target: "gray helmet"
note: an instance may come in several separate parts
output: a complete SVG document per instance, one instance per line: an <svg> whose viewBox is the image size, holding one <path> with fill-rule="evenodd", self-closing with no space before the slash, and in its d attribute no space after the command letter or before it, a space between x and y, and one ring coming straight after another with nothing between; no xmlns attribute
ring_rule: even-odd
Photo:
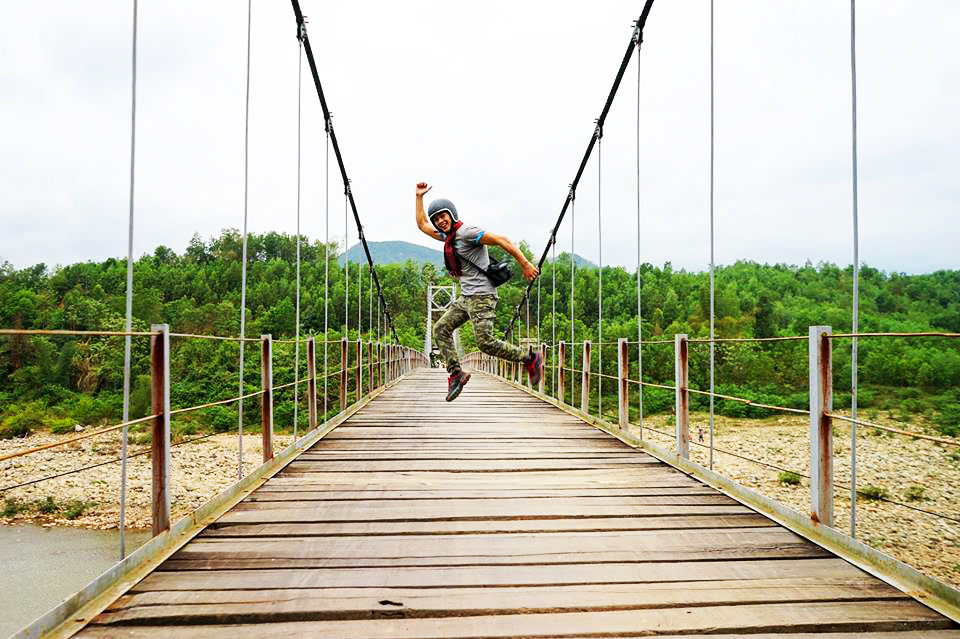
<svg viewBox="0 0 960 639"><path fill-rule="evenodd" d="M442 212L446 212L450 214L451 218L455 224L458 220L458 216L456 208L453 203L449 200L441 198L434 200L429 204L428 211L428 216L432 224L437 227L434 218Z"/></svg>

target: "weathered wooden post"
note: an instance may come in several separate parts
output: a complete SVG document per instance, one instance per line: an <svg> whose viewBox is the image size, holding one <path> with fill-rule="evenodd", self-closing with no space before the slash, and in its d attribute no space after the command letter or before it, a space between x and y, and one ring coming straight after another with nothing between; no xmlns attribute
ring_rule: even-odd
<svg viewBox="0 0 960 639"><path fill-rule="evenodd" d="M689 459L689 404L688 381L688 347L687 334L675 334L675 420L677 451L681 458Z"/></svg>
<svg viewBox="0 0 960 639"><path fill-rule="evenodd" d="M384 383L383 358L383 348L384 346L382 342L377 342L376 351L377 349L377 383L378 387L382 387Z"/></svg>
<svg viewBox="0 0 960 639"><path fill-rule="evenodd" d="M539 349L540 354L544 372L541 377L538 387L539 393L544 394L545 388L545 382L546 374L545 376L547 357L547 344L541 341Z"/></svg>
<svg viewBox="0 0 960 639"><path fill-rule="evenodd" d="M592 344L590 340L585 340L583 343L582 381L581 396L581 410L585 413L589 414L589 400L591 356Z"/></svg>
<svg viewBox="0 0 960 639"><path fill-rule="evenodd" d="M627 428L629 421L628 376L629 378L629 361L628 342L626 338L618 338L618 420L619 426L622 430Z"/></svg>
<svg viewBox="0 0 960 639"><path fill-rule="evenodd" d="M311 336L307 342L307 354L308 380L307 384L309 429L312 430L316 428L317 424L317 391L316 368L316 341L314 336Z"/></svg>
<svg viewBox="0 0 960 639"><path fill-rule="evenodd" d="M811 518L816 522L829 526L833 526L832 453L832 420L829 414L832 409L832 349L830 341L832 330L830 326L810 326L808 341L809 365L810 436L811 506Z"/></svg>
<svg viewBox="0 0 960 639"><path fill-rule="evenodd" d="M556 382L556 387L557 397L561 402L565 402L565 370L564 366L566 363L566 345L565 341L560 341L558 345L558 354L556 360L556 373L557 377Z"/></svg>
<svg viewBox="0 0 960 639"><path fill-rule="evenodd" d="M339 378L339 385L340 407L341 411L345 410L347 403L348 375L348 345L346 337L341 337L341 366Z"/></svg>
<svg viewBox="0 0 960 639"><path fill-rule="evenodd" d="M374 344L372 340L367 343L367 372L369 392L372 393L376 387L375 385L374 368Z"/></svg>
<svg viewBox="0 0 960 639"><path fill-rule="evenodd" d="M272 335L261 335L261 378L263 394L261 398L262 428L262 438L263 460L265 462L273 458L273 449L272 445L273 435L273 396L272 373Z"/></svg>
<svg viewBox="0 0 960 639"><path fill-rule="evenodd" d="M152 472L152 534L156 536L170 528L170 505L169 482L170 452L169 361L169 326L165 324L151 326L151 331L160 334L151 336L151 361L152 411L156 416L152 421L151 429L152 443L151 450Z"/></svg>
<svg viewBox="0 0 960 639"><path fill-rule="evenodd" d="M362 383L362 358L363 350L362 337L357 339L355 351L355 366L356 364L355 372L356 400L359 401L363 394Z"/></svg>

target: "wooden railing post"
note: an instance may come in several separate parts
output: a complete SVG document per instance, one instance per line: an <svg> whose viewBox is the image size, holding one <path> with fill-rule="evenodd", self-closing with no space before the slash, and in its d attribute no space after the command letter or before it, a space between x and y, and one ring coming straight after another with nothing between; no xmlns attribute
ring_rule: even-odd
<svg viewBox="0 0 960 639"><path fill-rule="evenodd" d="M383 346L384 346L382 342L377 342L376 348L377 352L377 386L381 388L384 384L383 357Z"/></svg>
<svg viewBox="0 0 960 639"><path fill-rule="evenodd" d="M832 410L832 352L830 338L832 331L831 326L810 326L808 342L809 364L810 438L811 510L811 518L816 522L829 526L833 526L832 453L832 420L828 413Z"/></svg>
<svg viewBox="0 0 960 639"><path fill-rule="evenodd" d="M558 345L558 354L556 360L556 376L557 374L556 387L557 397L561 402L565 402L565 369L564 367L566 363L566 345L565 341L560 341Z"/></svg>
<svg viewBox="0 0 960 639"><path fill-rule="evenodd" d="M316 428L317 424L317 391L316 368L316 342L315 337L310 337L307 343L308 384L307 389L308 401L309 429L312 430Z"/></svg>
<svg viewBox="0 0 960 639"><path fill-rule="evenodd" d="M629 361L628 342L626 338L618 338L618 421L620 429L626 429L629 422L629 406L628 391Z"/></svg>
<svg viewBox="0 0 960 639"><path fill-rule="evenodd" d="M543 373L540 380L538 388L539 393L544 394L545 386L547 355L547 344L542 342L541 341L539 348L541 358L541 362L543 367Z"/></svg>
<svg viewBox="0 0 960 639"><path fill-rule="evenodd" d="M272 335L261 335L261 378L263 395L261 399L262 413L262 438L263 460L265 462L273 458L273 395L272 372Z"/></svg>
<svg viewBox="0 0 960 639"><path fill-rule="evenodd" d="M677 451L681 458L689 459L689 404L688 381L688 347L687 334L675 334L675 419Z"/></svg>
<svg viewBox="0 0 960 639"><path fill-rule="evenodd" d="M590 370L592 344L590 340L585 340L583 344L582 382L581 395L581 410L585 413L589 414Z"/></svg>
<svg viewBox="0 0 960 639"><path fill-rule="evenodd" d="M362 380L362 358L363 352L362 337L357 339L355 351L355 374L356 398L358 402L363 395Z"/></svg>
<svg viewBox="0 0 960 639"><path fill-rule="evenodd" d="M339 386L340 408L341 411L345 410L347 403L348 375L348 348L347 337L341 338L341 366L339 378Z"/></svg>
<svg viewBox="0 0 960 639"><path fill-rule="evenodd" d="M152 440L151 452L152 470L152 534L156 536L170 528L170 504L169 481L170 452L169 361L169 325L152 325L151 331L161 333L151 337L152 412L157 416L152 420L151 432Z"/></svg>
<svg viewBox="0 0 960 639"><path fill-rule="evenodd" d="M369 392L372 393L376 387L375 385L374 368L374 343L372 340L367 343L367 371Z"/></svg>

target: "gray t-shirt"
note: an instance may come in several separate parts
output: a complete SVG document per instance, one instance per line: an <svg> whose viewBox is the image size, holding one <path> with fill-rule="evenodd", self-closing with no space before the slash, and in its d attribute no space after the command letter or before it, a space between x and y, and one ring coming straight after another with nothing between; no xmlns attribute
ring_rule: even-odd
<svg viewBox="0 0 960 639"><path fill-rule="evenodd" d="M478 227L463 225L457 231L455 243L455 247L458 254L467 258L481 268L487 268L490 262L487 246L479 242L485 232ZM461 291L462 295L478 295L491 294L496 295L496 289L485 274L461 259L461 263L463 275L460 279ZM446 234L440 233L442 241L446 238Z"/></svg>

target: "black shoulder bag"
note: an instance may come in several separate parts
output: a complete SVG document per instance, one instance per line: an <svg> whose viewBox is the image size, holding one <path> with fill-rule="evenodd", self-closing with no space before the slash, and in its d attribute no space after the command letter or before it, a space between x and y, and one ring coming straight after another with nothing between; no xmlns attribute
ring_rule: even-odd
<svg viewBox="0 0 960 639"><path fill-rule="evenodd" d="M458 253L458 257L484 274L495 287L498 287L510 280L513 275L507 263L497 262L490 258L489 265L486 269L481 268L463 255Z"/></svg>

